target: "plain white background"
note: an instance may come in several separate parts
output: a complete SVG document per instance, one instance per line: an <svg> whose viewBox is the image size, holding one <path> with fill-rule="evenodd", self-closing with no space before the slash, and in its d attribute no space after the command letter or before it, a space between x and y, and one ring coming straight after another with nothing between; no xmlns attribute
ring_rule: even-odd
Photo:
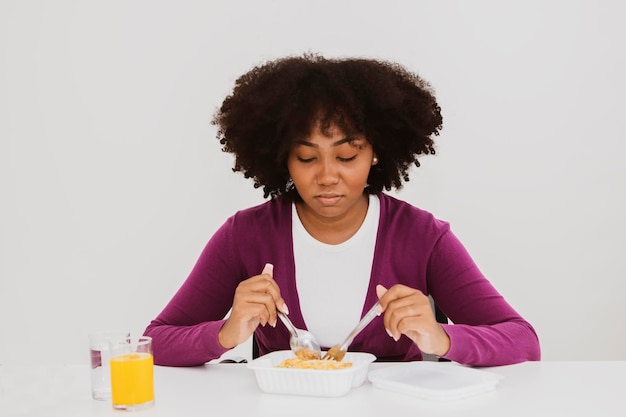
<svg viewBox="0 0 626 417"><path fill-rule="evenodd" d="M626 281L624 277L626 230L624 106L626 62L622 6L614 1L247 1L34 1L0 0L0 363L87 363L87 334L92 330L124 328L138 334L157 315L184 280L209 237L235 211L263 201L262 192L232 170L232 156L221 152L210 118L240 74L268 59L314 51L330 56L367 56L398 61L432 83L443 111L444 125L436 156L427 156L398 196L448 221L489 279L521 314L537 328L545 360L626 360Z"/></svg>

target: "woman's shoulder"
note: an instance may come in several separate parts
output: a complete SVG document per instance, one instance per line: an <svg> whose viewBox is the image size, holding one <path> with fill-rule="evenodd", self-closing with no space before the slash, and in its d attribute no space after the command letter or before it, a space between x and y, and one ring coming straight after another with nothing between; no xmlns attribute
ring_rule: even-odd
<svg viewBox="0 0 626 417"><path fill-rule="evenodd" d="M268 214L272 212L288 211L291 207L291 201L280 197L267 200L256 205L241 209L235 212L234 216L253 216L263 214Z"/></svg>
<svg viewBox="0 0 626 417"><path fill-rule="evenodd" d="M257 227L261 226L274 227L278 227L286 222L290 224L291 216L291 201L283 198L275 198L250 207L239 210L232 215L228 221L237 227Z"/></svg>
<svg viewBox="0 0 626 417"><path fill-rule="evenodd" d="M393 227L406 228L418 227L423 230L429 230L435 233L440 234L450 229L449 223L436 217L434 214L427 210L418 207L408 202L384 193L379 193L378 195L380 202L381 211L380 220L388 227Z"/></svg>

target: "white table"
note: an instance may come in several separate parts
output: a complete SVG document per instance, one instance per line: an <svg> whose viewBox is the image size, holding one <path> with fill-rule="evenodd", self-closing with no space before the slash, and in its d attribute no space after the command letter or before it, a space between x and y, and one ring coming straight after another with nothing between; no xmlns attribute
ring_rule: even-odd
<svg viewBox="0 0 626 417"><path fill-rule="evenodd" d="M604 362L529 362L516 365L485 369L505 376L495 391L470 398L446 402L419 399L408 395L382 390L366 382L343 397L329 398L267 394L260 391L253 372L243 364L214 364L191 368L155 367L156 406L135 414L143 417L164 416L244 416L298 417L303 416L329 417L334 416L458 416L468 417L513 416L626 416L626 361L608 361ZM0 417L24 416L61 417L121 416L127 413L112 410L109 403L92 400L90 395L89 368L85 365L14 368L0 365ZM391 365L384 363L372 363L370 370Z"/></svg>

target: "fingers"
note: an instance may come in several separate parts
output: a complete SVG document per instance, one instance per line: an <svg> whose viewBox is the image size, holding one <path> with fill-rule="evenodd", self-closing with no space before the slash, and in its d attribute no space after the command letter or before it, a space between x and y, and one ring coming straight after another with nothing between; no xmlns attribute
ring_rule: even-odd
<svg viewBox="0 0 626 417"><path fill-rule="evenodd" d="M379 300L384 312L384 324L388 334L397 341L403 333L417 345L422 352L443 356L449 351L451 344L450 339L442 325L437 322L429 298L420 291L403 285L398 284L393 286L389 290L379 285L376 289Z"/></svg>
<svg viewBox="0 0 626 417"><path fill-rule="evenodd" d="M288 309L284 300L280 294L280 289L276 283L273 279L273 274L274 266L268 262L264 267L262 274L269 275L273 284L271 288L272 291L270 292L272 296L274 301L274 305L281 311L286 314L290 314L289 313Z"/></svg>
<svg viewBox="0 0 626 417"><path fill-rule="evenodd" d="M273 265L269 263L267 263L264 267L262 274L266 274L273 278Z"/></svg>
<svg viewBox="0 0 626 417"><path fill-rule="evenodd" d="M387 291L387 289L383 286L379 284L376 287L377 298L378 296L379 300Z"/></svg>
<svg viewBox="0 0 626 417"><path fill-rule="evenodd" d="M288 312L285 302L280 294L280 290L277 284L273 278L273 264L266 264L260 275L254 276L240 283L236 290L233 306L233 314L239 315L244 319L249 319L254 316L258 317L259 324L264 326L268 323L274 327L277 321L276 310L277 308L284 312Z"/></svg>
<svg viewBox="0 0 626 417"><path fill-rule="evenodd" d="M436 321L433 314L429 299L421 291L400 284L392 286L389 290L379 284L376 289L382 309L384 313L384 324L388 334L397 342L402 334L408 334L413 331L419 332L429 330Z"/></svg>
<svg viewBox="0 0 626 417"><path fill-rule="evenodd" d="M276 282L273 278L273 264L266 264L261 273L243 281L236 288L231 311L229 316L220 330L218 337L223 347L233 347L247 339L253 333L257 326L269 324L274 328L277 323L277 318L276 310L279 309L284 312L289 313Z"/></svg>

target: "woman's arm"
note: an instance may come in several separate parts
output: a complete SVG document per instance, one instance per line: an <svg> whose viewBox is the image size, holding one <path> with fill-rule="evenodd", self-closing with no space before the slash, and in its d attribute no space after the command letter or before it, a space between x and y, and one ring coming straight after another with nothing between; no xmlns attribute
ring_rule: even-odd
<svg viewBox="0 0 626 417"><path fill-rule="evenodd" d="M484 276L461 243L452 232L447 231L440 238L435 246L428 265L428 286L435 302L454 324L442 325L450 339L450 349L444 357L460 363L477 366L493 366L510 364L540 359L540 347L538 338L532 326L513 309Z"/></svg>
<svg viewBox="0 0 626 417"><path fill-rule="evenodd" d="M214 235L206 245L190 274L184 283L158 316L147 327L144 334L153 338L153 349L155 364L171 366L189 366L200 365L219 357L228 350L219 344L218 333L224 323L224 318L232 306L233 297L238 284L243 279L237 269L236 253L233 249L232 222L230 218Z"/></svg>

